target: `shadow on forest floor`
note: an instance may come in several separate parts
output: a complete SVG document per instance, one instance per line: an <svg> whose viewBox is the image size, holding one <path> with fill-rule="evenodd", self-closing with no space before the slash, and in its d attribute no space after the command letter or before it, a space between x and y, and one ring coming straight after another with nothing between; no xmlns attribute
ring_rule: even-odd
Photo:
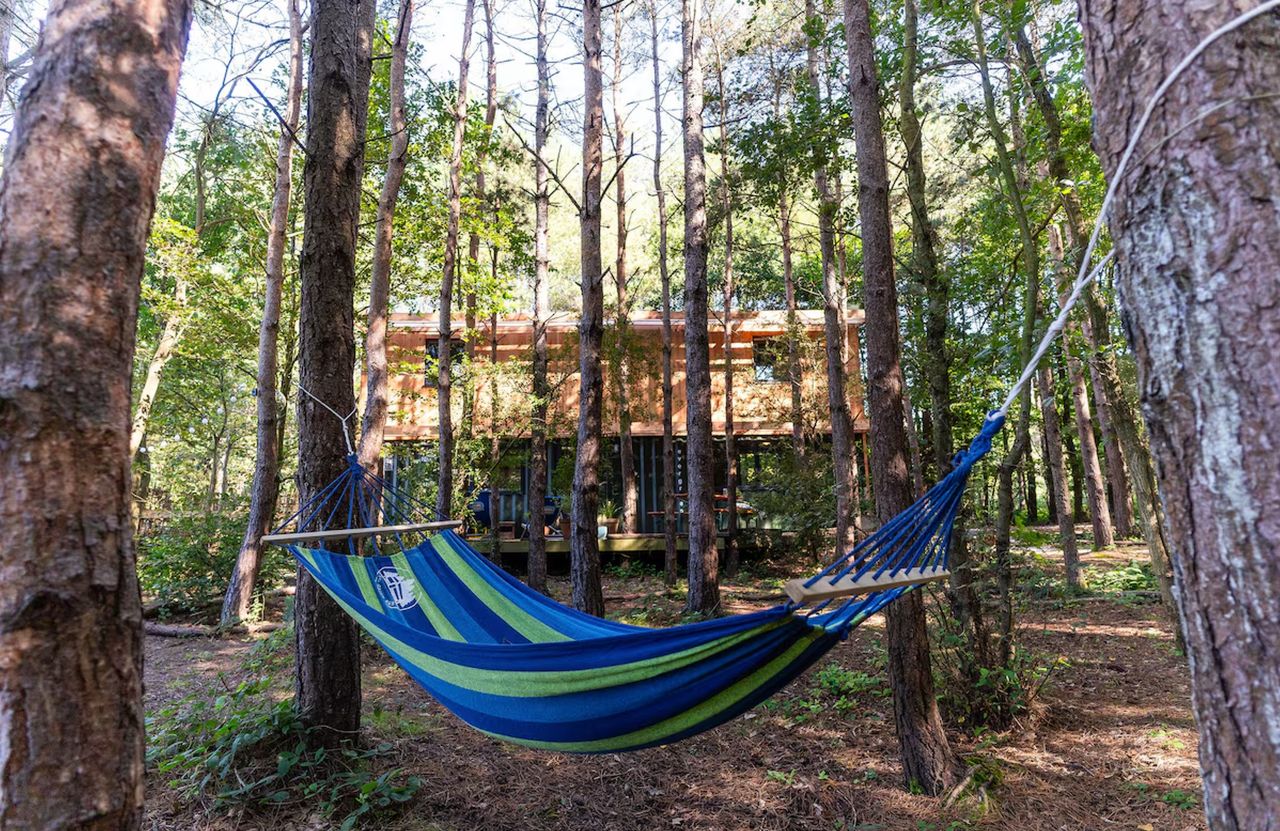
<svg viewBox="0 0 1280 831"><path fill-rule="evenodd" d="M917 831L1080 829L1203 829L1189 682L1183 658L1175 652L1167 616L1158 605L1108 599L1070 603L1032 597L1020 611L1020 642L1037 655L1065 658L1035 708L1004 734L950 735L957 754L989 784L979 796L965 797L946 809L938 799L909 794L902 786L892 712L883 675L882 620L874 618L780 695L730 724L680 744L628 754L584 757L550 754L499 744L465 727L422 692L375 646L364 651L365 739L390 746L378 763L420 777L423 784L410 801L369 823L387 831L502 831L506 829L608 831L779 829ZM195 691L228 688L244 676L243 661L253 641L189 641L147 637L147 709L151 713ZM336 828L306 804L244 815L181 799L154 770L148 772L148 829ZM681 596L664 591L656 574L614 571L605 578L612 616L657 626L678 619ZM778 582L746 578L726 583L726 607L735 612L766 605ZM1088 571L1101 574L1143 557L1141 549L1125 543L1118 550L1084 555ZM853 691L836 699L818 680L834 663L859 679ZM277 695L289 695L289 638L282 639ZM1053 551L1040 547L1035 568L1051 574L1058 568Z"/></svg>

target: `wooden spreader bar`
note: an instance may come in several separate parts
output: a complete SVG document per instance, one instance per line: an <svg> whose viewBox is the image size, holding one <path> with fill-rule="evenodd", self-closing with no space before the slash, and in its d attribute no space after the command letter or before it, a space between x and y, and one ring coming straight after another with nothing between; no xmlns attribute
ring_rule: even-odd
<svg viewBox="0 0 1280 831"><path fill-rule="evenodd" d="M306 541L317 541L353 538L361 539L384 534L398 534L458 528L462 527L462 522L457 520L407 524L347 529L333 529L305 532L263 535L261 539L265 543L283 544Z"/></svg>
<svg viewBox="0 0 1280 831"><path fill-rule="evenodd" d="M809 578L793 579L785 584L784 590L793 602L803 605L833 598L862 595L877 591L947 579L951 573L941 566L932 568L916 569L904 569L893 575L887 571L877 579L872 571L857 579L851 574L834 582L824 577L810 586L804 586Z"/></svg>

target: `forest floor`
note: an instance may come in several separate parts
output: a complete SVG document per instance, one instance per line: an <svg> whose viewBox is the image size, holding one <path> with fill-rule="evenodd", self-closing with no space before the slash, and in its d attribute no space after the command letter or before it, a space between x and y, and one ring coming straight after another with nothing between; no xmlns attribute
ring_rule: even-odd
<svg viewBox="0 0 1280 831"><path fill-rule="evenodd" d="M627 754L582 757L545 753L497 743L466 727L426 695L372 644L364 651L364 744L369 753L347 765L366 772L349 780L381 794L415 776L416 792L370 816L369 826L390 831L503 831L507 829L607 831L782 829L885 831L1164 829L1204 829L1188 671L1176 649L1168 617L1141 584L1144 548L1131 544L1085 556L1088 598L1068 601L1061 597L1060 553L1046 547L1047 533L1022 533L1018 639L1028 668L1053 668L1030 707L1004 732L960 731L949 721L950 737L969 785L950 800L914 795L903 788L884 664L883 620L877 615L780 695L730 724L676 745ZM234 709L257 695L284 702L290 693L291 638L283 634L261 645L262 637L218 640L147 637L146 699L153 740L163 725L175 736L221 725L220 750L227 749L226 733L253 729L254 720ZM351 809L351 799L326 815L329 791L278 791L279 808L192 795L174 787L183 766L153 760L148 766L148 829L336 829ZM605 591L611 617L652 626L678 621L683 596L664 589L658 576L633 567L607 570ZM727 612L768 606L781 580L746 576L723 585ZM238 683L260 676L263 692L234 694ZM270 781L278 763L274 755L258 772ZM562 579L553 587L562 600L569 587Z"/></svg>

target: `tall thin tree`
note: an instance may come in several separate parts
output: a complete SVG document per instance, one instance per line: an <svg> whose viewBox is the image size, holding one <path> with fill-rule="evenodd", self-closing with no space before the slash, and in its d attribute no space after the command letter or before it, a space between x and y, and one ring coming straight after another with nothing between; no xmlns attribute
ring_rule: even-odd
<svg viewBox="0 0 1280 831"><path fill-rule="evenodd" d="M354 413L354 282L375 5L372 0L353 3L336 0L314 0L311 24L312 45L308 81L308 143L304 171L304 231L299 273L301 286L300 321L298 425L299 445L299 499L305 503L342 472L352 449L345 425L330 412ZM310 735L315 742L327 745L346 740L359 729L361 692L358 628L305 569L299 568L295 598L295 705L303 724L316 729Z"/></svg>
<svg viewBox="0 0 1280 831"><path fill-rule="evenodd" d="M703 128L704 84L701 56L701 3L697 0L682 0L682 124L684 155L685 284L684 288L686 372L686 409L688 505L688 611L709 614L720 609L714 506L713 445L711 427L711 373L709 356L707 259L708 251L706 200L707 196Z"/></svg>
<svg viewBox="0 0 1280 831"><path fill-rule="evenodd" d="M613 7L613 74L611 81L611 97L614 126L613 144L615 171L614 178L616 213L616 255L614 273L616 296L615 332L617 357L615 372L615 394L618 413L620 467L622 498L622 531L635 534L639 529L638 504L638 482L636 478L630 395L630 317L628 246L628 225L625 165L628 157L626 123L621 97L625 69L623 44L625 7L619 3Z"/></svg>
<svg viewBox="0 0 1280 831"><path fill-rule="evenodd" d="M653 180L657 202L658 242L657 256L661 287L662 323L662 479L664 546L664 582L668 587L676 584L678 567L676 543L675 472L673 423L673 391L671 293L668 253L666 193L662 178L663 128L661 72L657 1L649 0L648 9L651 31L651 46L655 148L653 166Z"/></svg>
<svg viewBox="0 0 1280 831"><path fill-rule="evenodd" d="M585 0L583 7L584 124L583 135L583 184L581 206L581 279L582 309L579 327L579 412L572 503L571 571L574 606L589 613L602 616L604 609L599 560L598 519L602 405L603 273L601 258L601 227L603 147L603 84L601 64L601 0Z"/></svg>
<svg viewBox="0 0 1280 831"><path fill-rule="evenodd" d="M278 501L281 425L285 418L277 384L279 335L292 178L292 161L300 115L303 77L303 25L298 0L288 0L290 39L289 76L284 117L277 146L275 183L267 234L263 310L259 331L256 385L257 443L248 523L220 614L221 625L226 626L248 617L261 563L262 549L261 536L269 530Z"/></svg>
<svg viewBox="0 0 1280 831"><path fill-rule="evenodd" d="M550 195L549 171L543 160L550 128L550 67L548 57L547 0L535 0L537 95L535 115L534 163L535 167L535 221L534 236L535 262L532 318L533 350L532 363L534 400L532 417L530 456L528 585L545 592L547 567L544 506L548 489L547 421L551 392L548 377L547 319L549 312L549 249L548 238Z"/></svg>
<svg viewBox="0 0 1280 831"><path fill-rule="evenodd" d="M868 0L844 0L844 17L849 63L849 88L856 147L859 210L862 232L868 413L871 424L871 473L875 486L876 511L882 525L914 502L907 462L907 448L901 396L903 385L899 336L899 324L888 196L889 185ZM937 794L953 781L955 764L935 699L923 602L920 592L909 592L887 609L886 641L889 645L889 675L893 691L894 709L906 783L915 783L928 794Z"/></svg>
<svg viewBox="0 0 1280 831"><path fill-rule="evenodd" d="M366 398L358 452L360 463L367 469L375 469L381 456L389 406L387 332L391 279L395 214L408 158L409 130L405 112L405 72L414 7L413 0L400 0L396 33L392 46L389 85L389 125L390 147L375 219L367 330L365 341L366 370L365 374Z"/></svg>
<svg viewBox="0 0 1280 831"><path fill-rule="evenodd" d="M453 294L458 274L458 254L462 207L462 170L467 110L471 39L473 32L476 0L466 0L461 47L458 60L458 83L453 114L453 130L448 179L448 215L443 256L443 269L437 315L437 357L438 461L436 511L439 517L451 515L453 495L454 440L452 410L452 324Z"/></svg>

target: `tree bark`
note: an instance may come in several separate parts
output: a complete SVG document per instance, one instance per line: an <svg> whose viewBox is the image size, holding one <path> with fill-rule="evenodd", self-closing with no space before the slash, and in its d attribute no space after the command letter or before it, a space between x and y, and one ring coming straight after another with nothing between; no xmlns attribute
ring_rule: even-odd
<svg viewBox="0 0 1280 831"><path fill-rule="evenodd" d="M632 435L632 419L629 396L630 378L628 349L630 330L629 314L627 249L628 231L625 167L627 157L625 116L619 95L623 70L622 40L623 36L623 6L613 8L614 38L614 74L611 84L611 93L614 124L615 197L616 205L616 256L614 276L617 301L616 317L617 357L615 392L618 409L622 506L621 528L624 533L635 533L639 530L638 492Z"/></svg>
<svg viewBox="0 0 1280 831"><path fill-rule="evenodd" d="M192 12L190 2L151 0L127 4L88 1L52 5L35 50L29 82L15 114L0 184L0 411L0 827L18 829L137 829L141 823L143 793L142 614L130 521L130 386L138 303L148 235Z"/></svg>
<svg viewBox="0 0 1280 831"><path fill-rule="evenodd" d="M673 425L673 390L671 300L667 229L666 192L662 180L662 161L663 144L661 70L656 0L649 0L648 15L650 19L655 127L655 144L653 170L653 179L657 202L658 240L658 265L661 287L662 321L662 417L663 424L662 453L664 554L664 582L668 587L676 585L678 568L676 543L675 474Z"/></svg>
<svg viewBox="0 0 1280 831"><path fill-rule="evenodd" d="M823 161L816 166L814 176L819 199L818 212L819 236L823 278L824 322L826 372L836 504L834 556L841 556L853 546L856 524L856 501L853 491L853 461L852 428L847 396L845 364L844 293L836 260L835 227L838 203L830 186L826 165ZM807 40L806 64L809 87L816 101L822 101L821 60L817 41L810 36ZM806 0L805 12L807 21L820 20L814 0Z"/></svg>
<svg viewBox="0 0 1280 831"><path fill-rule="evenodd" d="M871 476L875 482L876 513L882 526L914 502L907 466L907 440L904 429L897 293L894 272L886 154L880 111L875 57L867 0L844 0L844 18L850 71L849 88L856 147L859 210L862 232L868 413L872 426ZM942 724L935 697L922 593L908 592L888 607L886 641L889 645L889 673L906 784L916 783L927 794L938 794L955 780L955 763Z"/></svg>
<svg viewBox="0 0 1280 831"><path fill-rule="evenodd" d="M1280 79L1280 23L1272 13L1211 45L1170 89L1137 147L1133 167L1120 180L1109 222L1117 250L1117 285L1126 330L1137 361L1143 410L1158 471L1191 667L1206 811L1213 829L1275 829L1280 819L1280 736L1275 727L1280 705L1280 553L1274 519L1280 507L1280 460L1274 450L1274 428L1280 408L1275 356L1280 343L1274 310L1280 299L1280 254L1271 243L1280 231L1271 201L1280 184L1277 154L1280 112L1273 94ZM1171 67L1209 32L1255 2L1234 2L1199 5L1087 0L1080 5L1088 81L1095 104L1094 145L1111 180L1135 126L1134 119ZM1135 486L1145 477L1131 467Z"/></svg>
<svg viewBox="0 0 1280 831"><path fill-rule="evenodd" d="M730 117L724 75L724 61L720 37L718 32L713 39L715 49L716 73L719 101L719 133L721 172L721 200L724 213L724 267L722 285L724 375L726 480L726 528L723 558L725 576L736 576L739 566L739 554L737 543L738 458L736 445L734 421L733 311L734 295L734 250L733 207L730 185L728 121Z"/></svg>
<svg viewBox="0 0 1280 831"><path fill-rule="evenodd" d="M448 212L438 315L437 344L438 365L437 388L438 432L438 471L436 511L438 517L449 517L452 511L454 442L452 412L452 351L451 346L453 295L458 271L458 253L461 217L462 160L467 112L470 43L473 32L476 0L466 0L462 40L458 61L459 67L458 84L453 117L453 132L449 167Z"/></svg>
<svg viewBox="0 0 1280 831"><path fill-rule="evenodd" d="M299 385L310 394L298 397L299 499L303 504L337 477L348 463L343 452L351 453L344 427L319 401L341 414L354 411L353 374L355 363L353 306L355 266L374 17L373 1L316 0L311 21L312 46L308 82L308 146L304 169L304 229L300 268L301 285ZM321 729L311 734L316 744L331 745L352 738L359 728L361 697L358 628L304 568L299 568L295 598L295 705L304 726Z"/></svg>
<svg viewBox="0 0 1280 831"><path fill-rule="evenodd" d="M366 401L358 451L360 464L378 474L389 405L388 393L387 318L389 309L395 213L407 161L409 135L405 112L405 70L413 12L413 0L400 0L397 29L391 55L389 117L390 149L381 192L378 201L375 223L366 342Z"/></svg>
<svg viewBox="0 0 1280 831"><path fill-rule="evenodd" d="M603 385L601 364L603 332L603 280L601 241L603 138L603 87L601 65L601 0L585 0L583 7L584 92L583 185L581 208L581 277L582 309L579 327L579 411L572 505L571 571L574 607L591 614L604 615L604 604L600 576L598 529L599 479Z"/></svg>
<svg viewBox="0 0 1280 831"><path fill-rule="evenodd" d="M697 0L682 0L682 123L684 153L685 287L686 415L688 484L688 611L712 615L720 609L714 507L713 446L711 428L711 375L709 355L708 312L706 182L703 130L704 82L701 60L701 3Z"/></svg>
<svg viewBox="0 0 1280 831"><path fill-rule="evenodd" d="M537 91L535 118L535 221L534 238L535 264L533 292L533 407L530 457L528 586L546 593L547 566L544 507L548 488L547 419L551 393L548 377L547 319L549 314L549 244L548 240L550 195L549 171L543 161L545 148L549 137L550 75L548 55L547 0L535 0Z"/></svg>
<svg viewBox="0 0 1280 831"><path fill-rule="evenodd" d="M259 573L263 548L261 538L271 527L279 496L280 427L284 414L277 387L279 333L284 277L284 259L291 193L293 148L300 115L303 77L303 25L298 0L289 0L290 50L289 73L284 120L277 146L276 171L271 214L268 225L263 310L259 333L256 390L257 431L254 474L248 522L219 616L221 624L226 627L248 617Z"/></svg>
<svg viewBox="0 0 1280 831"><path fill-rule="evenodd" d="M1037 374L1044 431L1044 445L1049 478L1049 495L1052 508L1060 529L1067 585L1074 590L1080 588L1079 557L1072 515L1067 505L1066 494L1066 480L1061 439L1061 426L1054 393L1055 387L1050 364L1042 363Z"/></svg>

